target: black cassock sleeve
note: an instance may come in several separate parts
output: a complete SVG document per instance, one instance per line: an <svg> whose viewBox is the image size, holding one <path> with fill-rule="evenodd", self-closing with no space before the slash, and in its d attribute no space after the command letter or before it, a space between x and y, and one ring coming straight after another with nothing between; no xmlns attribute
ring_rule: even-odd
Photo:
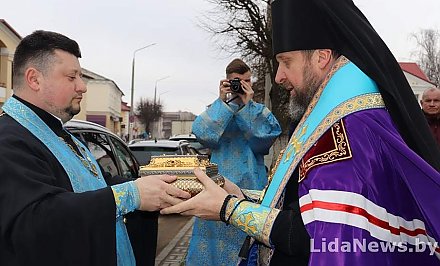
<svg viewBox="0 0 440 266"><path fill-rule="evenodd" d="M273 225L270 237L271 242L274 246L275 250L271 260L271 265L307 265L308 263L310 252L310 237L304 225L300 211L298 197L298 184L296 178L291 178L287 184L283 209L278 215ZM296 170L292 176L297 176L297 172Z"/></svg>
<svg viewBox="0 0 440 266"><path fill-rule="evenodd" d="M310 249L310 238L308 233L305 228L299 211L299 207L293 209L283 210L279 213L275 221L271 234L271 240L276 249L288 255L293 255L299 253L308 253Z"/></svg>
<svg viewBox="0 0 440 266"><path fill-rule="evenodd" d="M157 246L158 228L158 222L159 212L135 211L124 215L125 219L124 220L133 250L135 257L137 266L153 266L155 263L156 250ZM119 176L112 176L109 172L104 172L102 168L101 170L106 181L109 186L129 181L132 180Z"/></svg>
<svg viewBox="0 0 440 266"><path fill-rule="evenodd" d="M81 193L73 193L67 174L50 151L25 129L12 123L2 123L0 129L0 265L116 265L115 216L116 212L113 194L110 187L94 191Z"/></svg>

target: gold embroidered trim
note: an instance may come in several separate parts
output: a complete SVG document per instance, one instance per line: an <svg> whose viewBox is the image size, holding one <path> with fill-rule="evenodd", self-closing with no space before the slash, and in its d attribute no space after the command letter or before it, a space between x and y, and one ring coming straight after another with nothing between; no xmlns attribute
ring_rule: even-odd
<svg viewBox="0 0 440 266"><path fill-rule="evenodd" d="M280 210L273 208L272 208L269 213L266 219L263 227L262 234L260 239L256 238L261 242L264 243L267 247L271 247L270 240L270 234L275 221L280 211Z"/></svg>
<svg viewBox="0 0 440 266"><path fill-rule="evenodd" d="M305 113L302 118L298 124L298 126L292 135L292 137L296 135L298 130L303 130L302 127L304 123L312 111L315 107L324 89L327 85L330 80L337 71L344 66L350 62L346 57L340 56L332 67L331 69L318 89L311 101ZM275 165L272 169L272 171L268 179L268 183L263 192L260 198L261 203L269 186L275 172L284 154L288 149L286 148L280 152L280 154ZM288 170L286 176L290 177L294 169L292 166L296 165L295 161ZM294 147L291 142L296 140L292 138L287 145L287 147ZM272 201L270 206L274 207L277 201ZM277 192L274 199L279 197L279 192ZM283 181L281 184L284 188L286 182ZM304 147L307 144L301 143ZM298 150L295 151L298 152Z"/></svg>
<svg viewBox="0 0 440 266"><path fill-rule="evenodd" d="M310 158L306 161L301 163L299 173L300 173L299 182L303 180L310 169L317 166L327 164L334 162L348 159L352 158L352 155L349 142L343 121L342 119L334 124L331 128L333 139L335 149L314 156Z"/></svg>
<svg viewBox="0 0 440 266"><path fill-rule="evenodd" d="M111 188L114 195L115 202L118 207L121 203L121 199L125 196L126 192L127 191L119 191L121 192L116 191L113 187Z"/></svg>
<svg viewBox="0 0 440 266"><path fill-rule="evenodd" d="M290 176L294 170L294 166L298 166L298 161L302 159L304 155L315 142L337 121L341 119L351 113L367 109L380 108L384 108L385 105L381 96L380 93L374 93L370 94L367 94L355 97L345 102L336 108L331 112L327 116L315 130L303 145L301 149L294 159L280 184L279 188L284 188L288 181ZM280 196L284 189L278 189L270 205L272 208L276 204ZM302 127L303 125L298 126ZM301 180L297 181L300 182Z"/></svg>
<svg viewBox="0 0 440 266"><path fill-rule="evenodd" d="M273 225L278 214L280 210L273 208L266 207L258 204L247 201L242 201L239 205L235 207L235 211L231 214L230 206L228 205L234 206L238 203L236 198L230 200L231 204L228 203L225 216L230 216L230 223L250 236L256 239L264 244L270 248L270 235Z"/></svg>
<svg viewBox="0 0 440 266"><path fill-rule="evenodd" d="M225 217L227 218L231 216L232 211L237 203L238 203L239 200L240 199L232 197L234 198L231 198L227 204L225 211Z"/></svg>
<svg viewBox="0 0 440 266"><path fill-rule="evenodd" d="M290 159L290 157L298 152L302 146L303 143L302 142L300 139L304 136L307 130L307 126L306 124L303 128L302 126L301 132L299 132L298 136L294 135L292 137L286 149L286 157L284 161L284 163L288 162Z"/></svg>
<svg viewBox="0 0 440 266"><path fill-rule="evenodd" d="M261 203L271 182L275 173L275 172L279 165L281 161L283 156L286 149L282 149L280 152L280 153L273 168L272 168L270 173L268 177L268 181L266 186L265 187L262 191L259 198L258 202Z"/></svg>
<svg viewBox="0 0 440 266"><path fill-rule="evenodd" d="M261 197L262 191L260 190L254 190L242 189L242 192L245 196L246 197L256 201Z"/></svg>

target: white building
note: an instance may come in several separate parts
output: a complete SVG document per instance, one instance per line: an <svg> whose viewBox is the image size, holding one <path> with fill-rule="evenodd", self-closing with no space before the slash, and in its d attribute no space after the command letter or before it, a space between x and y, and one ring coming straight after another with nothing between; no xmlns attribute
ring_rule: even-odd
<svg viewBox="0 0 440 266"><path fill-rule="evenodd" d="M413 62L398 62L401 67L405 76L413 91L418 101L419 102L420 102L422 95L424 91L425 90L429 88L435 87L435 84L430 81L425 74L417 64Z"/></svg>

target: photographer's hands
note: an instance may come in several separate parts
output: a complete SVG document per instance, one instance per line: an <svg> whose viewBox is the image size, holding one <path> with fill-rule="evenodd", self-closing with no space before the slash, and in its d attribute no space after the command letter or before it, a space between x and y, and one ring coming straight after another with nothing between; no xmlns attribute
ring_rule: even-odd
<svg viewBox="0 0 440 266"><path fill-rule="evenodd" d="M245 105L252 99L254 95L254 91L253 90L250 82L247 82L243 80L240 80L244 93L245 94L238 94L238 95L242 101Z"/></svg>
<svg viewBox="0 0 440 266"><path fill-rule="evenodd" d="M228 80L229 79L223 79L220 81L219 92L219 97L222 101L226 101L227 99L227 94L232 92L230 88L230 84Z"/></svg>
<svg viewBox="0 0 440 266"><path fill-rule="evenodd" d="M240 80L241 85L244 92L243 94L240 93L236 95L241 99L242 103L246 105L253 97L254 96L254 92L252 88L251 83L243 80ZM229 93L233 93L230 87L231 85L228 79L223 79L220 81L219 92L219 98L223 101L227 102L227 94Z"/></svg>

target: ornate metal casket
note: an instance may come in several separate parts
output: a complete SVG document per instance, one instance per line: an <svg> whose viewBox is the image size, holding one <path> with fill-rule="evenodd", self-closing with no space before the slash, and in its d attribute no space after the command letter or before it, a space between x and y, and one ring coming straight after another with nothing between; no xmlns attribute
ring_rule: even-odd
<svg viewBox="0 0 440 266"><path fill-rule="evenodd" d="M149 164L145 166L140 166L140 173L142 176L147 175L160 175L165 174L177 176L177 180L171 184L178 188L188 192L193 196L202 191L204 187L194 174L194 168L198 167L202 170L217 184L223 188L224 182L224 177L218 174L218 168L216 164L211 163L206 155L163 155L159 156L152 156Z"/></svg>

